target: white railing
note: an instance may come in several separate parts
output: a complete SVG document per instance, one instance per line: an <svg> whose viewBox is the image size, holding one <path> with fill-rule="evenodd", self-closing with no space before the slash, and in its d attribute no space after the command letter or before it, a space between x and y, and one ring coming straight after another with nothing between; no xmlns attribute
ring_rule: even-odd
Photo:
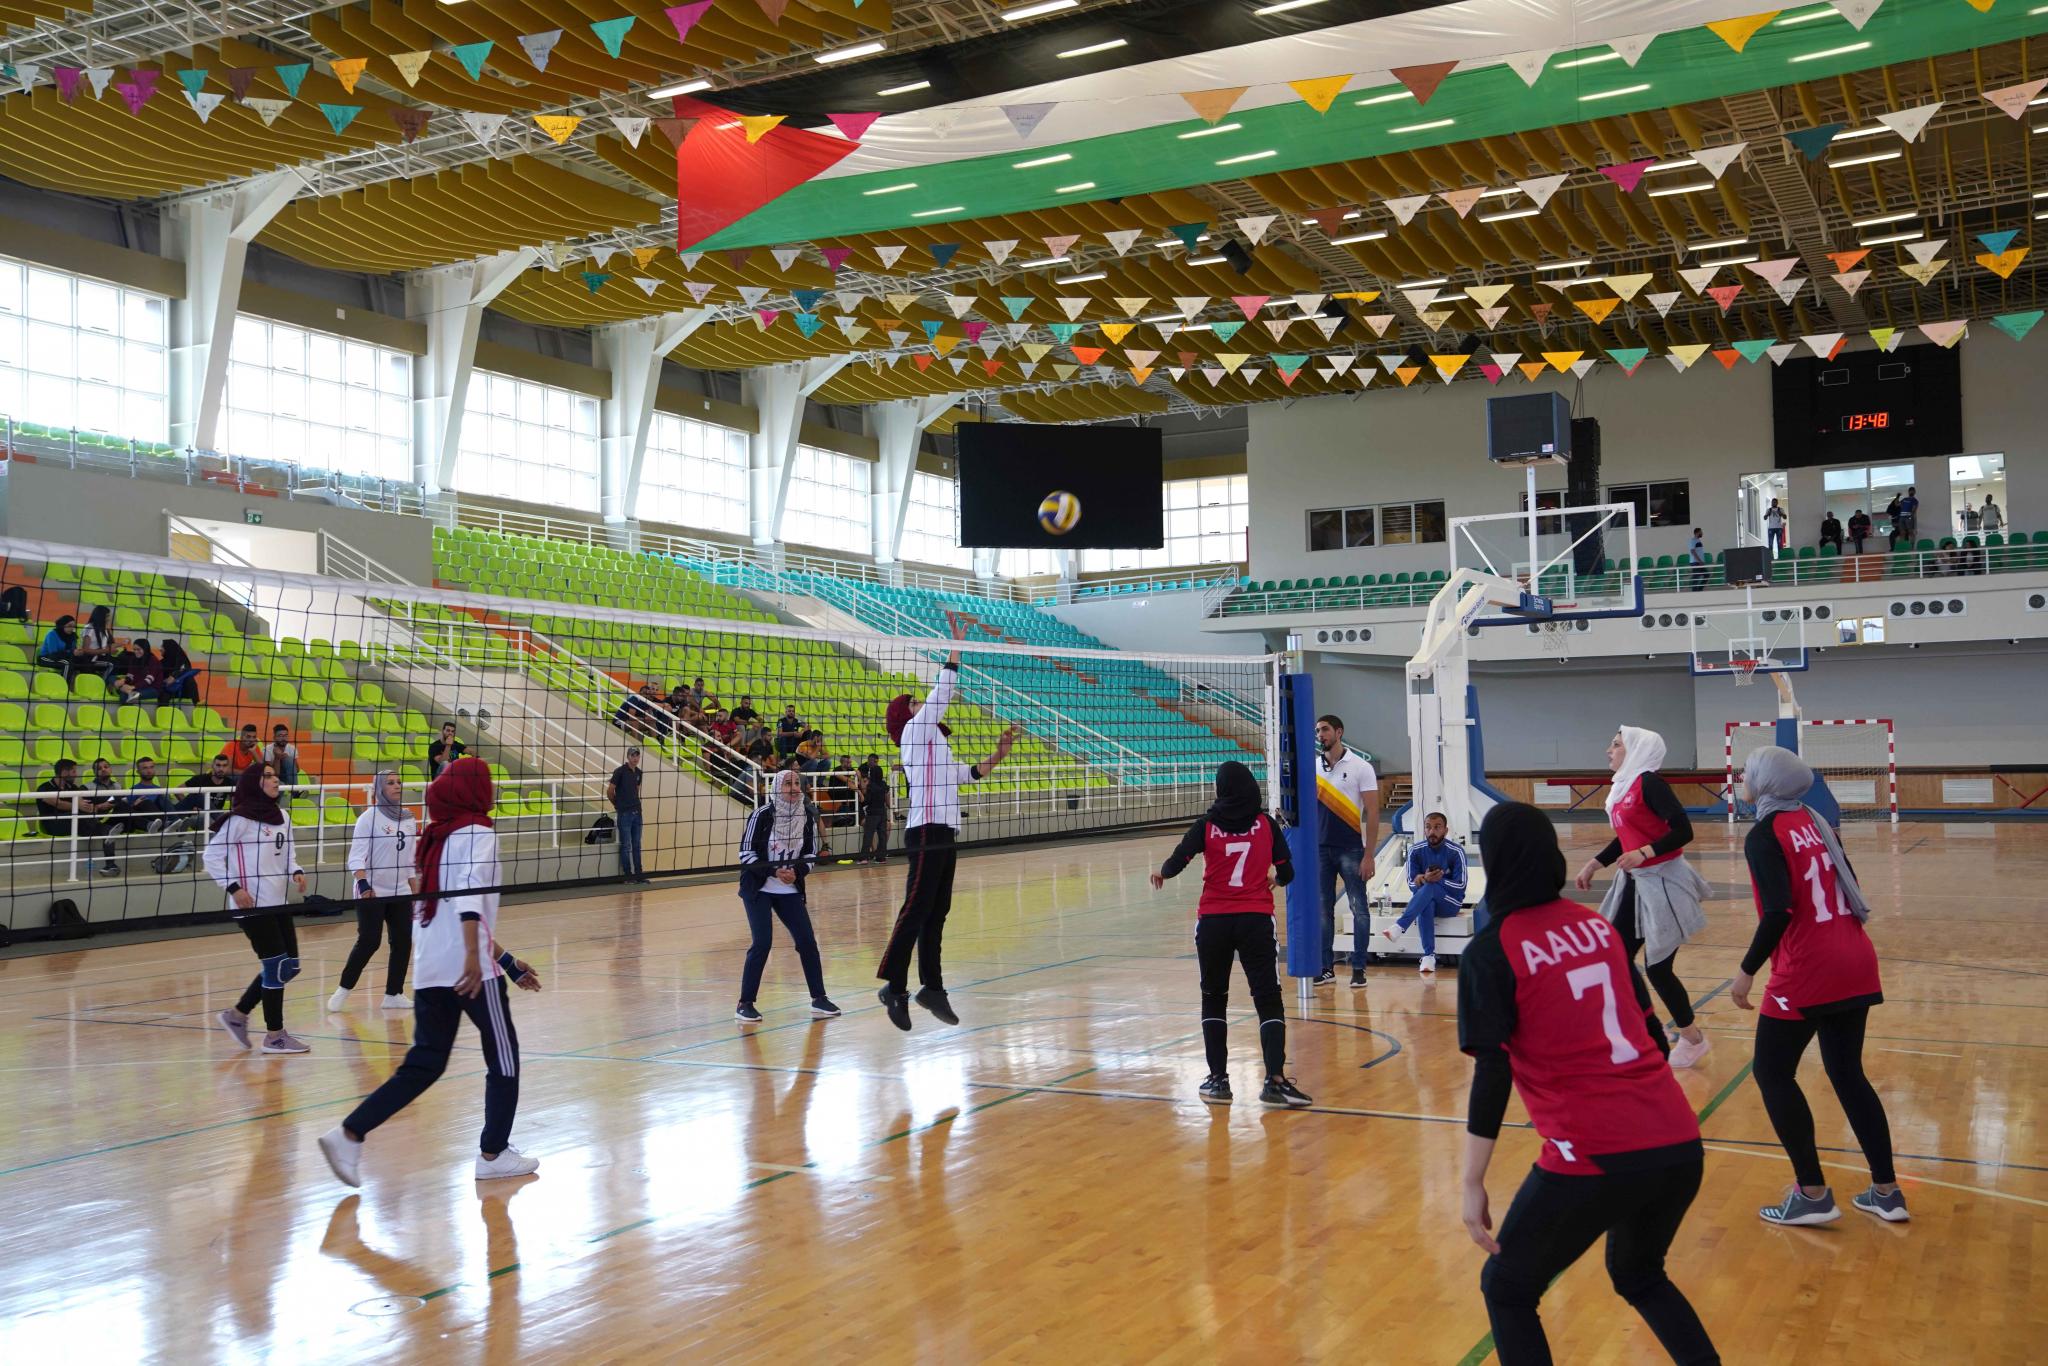
<svg viewBox="0 0 2048 1366"><path fill-rule="evenodd" d="M1209 594L1228 591L1239 583L1245 572L1243 565L1234 563L1207 563L1202 565L1170 567L1153 571L1135 571L1088 577L1079 580L1055 583L1034 581L1027 590L1026 599L1034 605L1092 601L1129 592L1153 595L1191 591Z"/></svg>
<svg viewBox="0 0 2048 1366"><path fill-rule="evenodd" d="M255 567L247 559L218 541L194 523L165 509L167 537L186 536L195 538L204 543L208 550L210 562L230 564L245 568ZM248 608L253 605L254 597L245 585L223 583L222 588L226 595ZM175 553L175 546L166 546L170 552Z"/></svg>

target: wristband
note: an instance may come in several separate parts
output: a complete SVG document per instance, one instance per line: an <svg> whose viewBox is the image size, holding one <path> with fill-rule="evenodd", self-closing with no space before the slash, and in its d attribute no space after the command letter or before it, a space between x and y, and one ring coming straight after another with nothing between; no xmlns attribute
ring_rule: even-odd
<svg viewBox="0 0 2048 1366"><path fill-rule="evenodd" d="M231 896L242 890L242 884L238 882L231 882L226 889L228 894Z"/></svg>
<svg viewBox="0 0 2048 1366"><path fill-rule="evenodd" d="M506 976L516 981L526 974L518 970L517 961L514 955L509 951L501 951L496 960L502 971Z"/></svg>
<svg viewBox="0 0 2048 1366"><path fill-rule="evenodd" d="M368 879L362 878L358 878L356 882L356 886L359 892L367 892L373 890L372 885Z"/></svg>

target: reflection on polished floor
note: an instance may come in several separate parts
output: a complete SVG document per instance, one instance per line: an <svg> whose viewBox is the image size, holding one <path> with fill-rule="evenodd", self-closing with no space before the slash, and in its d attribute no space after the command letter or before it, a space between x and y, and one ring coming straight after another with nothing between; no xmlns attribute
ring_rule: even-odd
<svg viewBox="0 0 2048 1366"><path fill-rule="evenodd" d="M1458 1224L1457 1165L1469 1064L1455 1051L1454 974L1424 984L1406 964L1375 969L1369 992L1326 989L1290 1030L1292 1065L1316 1108L1267 1114L1248 1101L1256 1048L1241 980L1233 1000L1237 1106L1205 1108L1191 944L1192 876L1154 896L1143 882L1171 835L965 857L947 941L961 1027L889 1028L869 980L900 889L901 869L829 871L811 884L839 1021L810 1022L794 955L779 945L753 1032L731 1020L745 925L728 884L508 907L502 937L546 973L547 993L513 999L526 1065L516 1143L543 1161L537 1178L478 1185L468 1172L481 1115L482 1061L469 1031L443 1084L371 1140L359 1196L332 1181L312 1141L396 1065L410 1018L320 1011L352 931L301 921L306 971L288 995L287 1021L316 1051L293 1059L237 1054L210 1020L252 973L244 941L224 935L0 961L0 1361L851 1360L1481 1362L1489 1352L1475 1250ZM1705 1117L1707 1183L1673 1250L1673 1269L1731 1362L1996 1363L2037 1360L2048 1311L2036 1279L2047 1201L2047 829L2021 824L1850 828L1891 1000L1873 1016L1869 1068L1888 1106L1915 1222L1895 1227L1852 1215L1825 1230L1772 1229L1754 1216L1790 1179L1747 1073L1751 1018L1720 994L1754 922L1733 837L1704 826L1695 861L1720 892L1708 934L1679 959L1716 1048L1682 1083ZM1559 1361L1636 1363L1663 1359L1589 1257L1545 1301ZM1840 1194L1862 1187L1853 1141L1810 1056L1805 1077ZM1510 1129L1494 1165L1497 1212L1535 1151L1531 1133ZM1588 851L1604 831L1573 825L1567 841Z"/></svg>

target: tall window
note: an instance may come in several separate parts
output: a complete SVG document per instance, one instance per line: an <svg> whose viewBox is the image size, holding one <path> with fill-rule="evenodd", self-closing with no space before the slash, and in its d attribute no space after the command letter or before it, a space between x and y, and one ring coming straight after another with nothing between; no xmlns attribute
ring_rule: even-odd
<svg viewBox="0 0 2048 1366"><path fill-rule="evenodd" d="M743 432L658 411L653 417L634 517L736 535L748 532L748 440Z"/></svg>
<svg viewBox="0 0 2048 1366"><path fill-rule="evenodd" d="M412 358L403 352L242 315L236 319L225 399L225 449L244 457L290 461L345 474L409 481L413 478L411 415Z"/></svg>
<svg viewBox="0 0 2048 1366"><path fill-rule="evenodd" d="M0 414L55 428L102 432L131 439L162 443L167 437L166 300L162 297L0 258Z"/></svg>
<svg viewBox="0 0 2048 1366"><path fill-rule="evenodd" d="M477 370L471 378L453 483L456 489L589 512L599 509L599 401L592 396Z"/></svg>
<svg viewBox="0 0 2048 1366"><path fill-rule="evenodd" d="M972 552L959 546L957 522L957 480L914 471L900 555L903 560L966 569L972 566Z"/></svg>
<svg viewBox="0 0 2048 1366"><path fill-rule="evenodd" d="M1053 549L1012 548L1000 550L996 570L998 576L1013 578L1052 576L1059 574L1058 560Z"/></svg>
<svg viewBox="0 0 2048 1366"><path fill-rule="evenodd" d="M1248 477L1243 474L1167 481L1162 488L1165 542L1161 549L1081 550L1078 568L1083 572L1160 569L1175 566L1233 562L1243 558L1249 515Z"/></svg>
<svg viewBox="0 0 2048 1366"><path fill-rule="evenodd" d="M782 526L782 541L864 555L872 551L870 497L872 469L871 462L820 449L800 445L790 482Z"/></svg>

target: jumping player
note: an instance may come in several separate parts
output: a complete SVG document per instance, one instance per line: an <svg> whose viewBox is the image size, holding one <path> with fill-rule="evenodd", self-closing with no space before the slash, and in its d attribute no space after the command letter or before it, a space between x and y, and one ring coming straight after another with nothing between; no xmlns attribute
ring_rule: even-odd
<svg viewBox="0 0 2048 1366"><path fill-rule="evenodd" d="M1529 1366L1553 1361L1537 1309L1547 1286L1605 1234L1607 1268L1615 1290L1640 1314L1673 1360L1686 1366L1712 1366L1721 1360L1693 1308L1665 1273L1665 1255L1702 1182L1703 1156L1698 1122L1663 1056L1665 1041L1647 991L1614 927L1590 907L1560 899L1567 868L1549 818L1529 805L1505 802L1489 811L1479 833L1491 918L1466 947L1458 974L1460 1047L1476 1060L1468 1110L1463 1219L1471 1239L1489 1254L1480 1281L1502 1366ZM1544 1144L1494 1237L1485 1178L1513 1082Z"/></svg>
<svg viewBox="0 0 2048 1366"><path fill-rule="evenodd" d="M1196 820L1150 881L1155 891L1180 873L1197 854L1204 857L1203 885L1197 911L1195 943L1200 973L1201 1023L1210 1074L1198 1089L1201 1099L1210 1104L1229 1104L1234 1100L1227 1073L1227 998L1233 957L1242 964L1259 1020L1266 1079L1259 1101L1269 1108L1304 1107L1313 1103L1284 1072L1286 1031L1277 974L1272 889L1292 881L1293 869L1284 839L1265 813L1258 781L1243 763L1227 760L1217 770L1215 800L1204 816Z"/></svg>
<svg viewBox="0 0 2048 1366"><path fill-rule="evenodd" d="M1834 1222L1840 1214L1822 1174L1810 1109L1795 1076L1806 1046L1817 1036L1825 1071L1870 1166L1872 1185L1852 1200L1856 1208L1892 1223L1910 1218L1895 1177L1888 1117L1863 1068L1862 1051L1869 1008L1883 1000L1876 952L1863 926L1870 911L1833 829L1802 801L1814 782L1810 767L1788 750L1773 746L1754 751L1745 766L1745 782L1758 815L1744 845L1759 918L1756 934L1730 987L1731 1000L1748 1011L1755 974L1767 959L1772 963L1755 1038L1754 1074L1770 1120L1793 1165L1796 1183L1779 1204L1758 1211L1768 1223L1805 1225Z"/></svg>
<svg viewBox="0 0 2048 1366"><path fill-rule="evenodd" d="M991 756L974 765L961 764L952 755L944 714L955 693L965 622L955 614L947 613L954 645L923 703L904 693L891 700L886 715L887 732L900 749L911 796L903 843L909 862L904 900L876 975L883 983L877 994L892 1024L904 1032L912 1029L907 982L912 952L916 951L921 986L915 1002L945 1024L959 1024L944 987L941 950L944 923L950 909L960 811L959 784L984 778L1009 754L1017 731L1005 728Z"/></svg>
<svg viewBox="0 0 2048 1366"><path fill-rule="evenodd" d="M1622 934L1629 959L1642 950L1644 973L1669 1012L1678 1036L1668 1059L1674 1068L1695 1066L1708 1052L1711 1042L1696 1023L1689 993L1674 971L1677 950L1705 927L1704 900L1711 888L1681 853L1694 837L1689 818L1668 783L1655 771L1663 763L1667 745L1657 732L1622 725L1606 751L1613 777L1605 806L1616 837L1579 870L1574 885L1586 891L1600 867L1615 866L1618 871L1601 904L1601 914Z"/></svg>

